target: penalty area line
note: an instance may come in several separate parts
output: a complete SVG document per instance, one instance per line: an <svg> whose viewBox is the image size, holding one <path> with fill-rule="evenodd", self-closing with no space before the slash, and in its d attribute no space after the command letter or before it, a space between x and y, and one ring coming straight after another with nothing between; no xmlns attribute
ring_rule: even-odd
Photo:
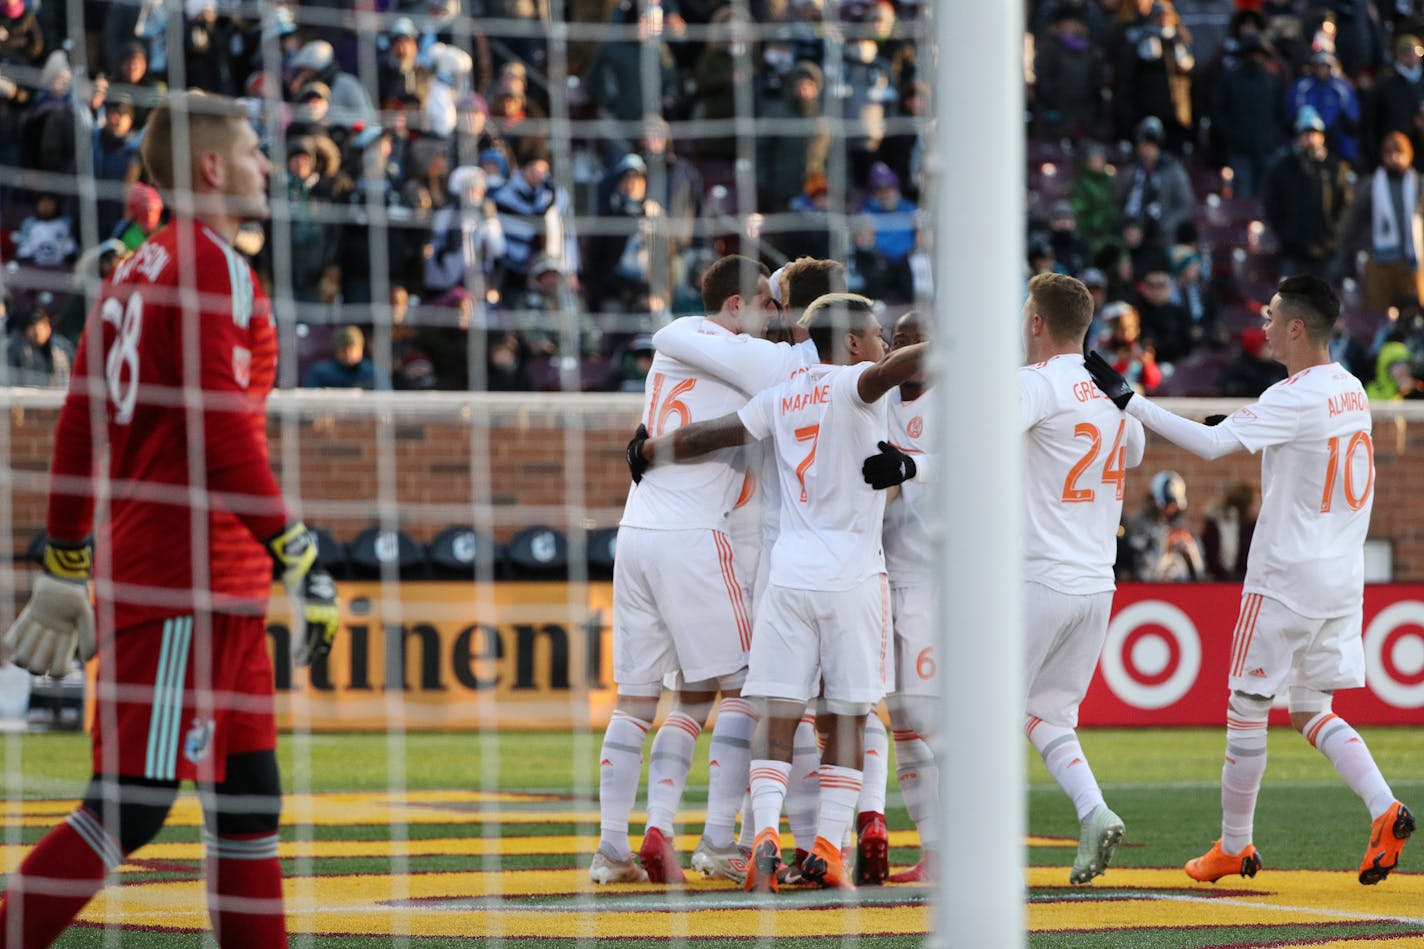
<svg viewBox="0 0 1424 949"><path fill-rule="evenodd" d="M1231 905L1259 910L1267 910L1280 913L1314 914L1338 919L1367 922L1398 923L1409 925L1424 926L1424 917L1414 917L1391 915L1385 916L1363 912L1314 907L1269 904L1246 899L1227 897L1201 897L1184 894L1144 893L1143 897L1152 900L1216 905Z"/></svg>

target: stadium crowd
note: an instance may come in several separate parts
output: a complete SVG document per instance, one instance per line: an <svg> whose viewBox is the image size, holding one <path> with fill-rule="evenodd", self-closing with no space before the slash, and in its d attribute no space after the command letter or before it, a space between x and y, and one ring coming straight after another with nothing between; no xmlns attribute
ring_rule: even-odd
<svg viewBox="0 0 1424 949"><path fill-rule="evenodd" d="M136 158L146 116L165 87L179 84L245 98L274 167L275 220L243 236L258 271L288 323L284 382L421 389L641 389L651 355L645 335L667 316L696 312L705 267L724 253L752 252L774 267L804 254L845 260L850 286L898 311L931 288L919 206L930 79L917 65L930 23L919 0L581 0L374 0L353 13L343 4L185 0L181 24L164 19L155 0L82 4L83 22L68 23L71 5L45 0L7 0L0 8L0 166L0 245L7 312L6 381L63 385L93 284L168 217ZM1261 360L1257 310L1281 274L1310 271L1340 286L1348 312L1331 346L1378 398L1424 397L1417 167L1424 166L1424 19L1417 3L1335 0L1031 0L1026 5L1025 68L1029 247L1024 276L1052 270L1082 277L1101 304L1089 340L1146 393L1253 396L1278 377L1279 367ZM551 62L546 22L562 13L571 33L567 61ZM354 332L365 350L349 372L311 371L340 363Z"/></svg>
<svg viewBox="0 0 1424 949"><path fill-rule="evenodd" d="M50 0L16 0L0 5L0 163L8 168L0 195L0 252L7 266L10 382L62 385L92 286L167 216L137 157L146 116L167 86L186 86L243 98L274 166L274 219L242 240L278 310L296 324L297 369L283 379L404 388L561 388L581 388L640 389L648 360L649 316L696 311L700 276L712 259L745 246L773 261L831 249L828 211L852 224L843 242L852 286L893 304L912 300L919 145L908 121L928 97L916 74L916 2L731 3L700 0L597 0L559 4L573 31L567 62L550 68L547 1L392 2L271 4L186 0L179 29L156 2L83 3L84 21L69 23L72 6ZM749 109L788 133L726 132L748 87ZM378 371L329 372L357 334ZM738 158L755 161L756 175L739 182Z"/></svg>

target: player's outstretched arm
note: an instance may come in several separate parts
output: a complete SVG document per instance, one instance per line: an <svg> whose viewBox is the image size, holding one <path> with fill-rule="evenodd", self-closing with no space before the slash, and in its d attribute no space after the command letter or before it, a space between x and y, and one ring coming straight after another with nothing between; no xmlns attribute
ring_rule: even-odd
<svg viewBox="0 0 1424 949"><path fill-rule="evenodd" d="M1184 449L1205 459L1211 460L1244 449L1245 445L1234 433L1230 425L1205 425L1176 415L1157 406L1144 396L1136 395L1120 373L1096 352L1090 352L1085 358L1084 365L1098 387L1124 411L1141 422L1144 426Z"/></svg>
<svg viewBox="0 0 1424 949"><path fill-rule="evenodd" d="M96 651L93 610L88 587L92 566L92 547L87 539L76 544L48 540L43 555L43 572L35 579L30 599L6 635L1 653L8 654L9 660L33 673L63 676L68 672L76 651L82 660L89 660Z"/></svg>
<svg viewBox="0 0 1424 949"><path fill-rule="evenodd" d="M862 402L868 404L875 402L887 393L916 375L920 370L928 345L922 342L903 347L892 352L863 372L857 380L857 392Z"/></svg>
<svg viewBox="0 0 1424 949"><path fill-rule="evenodd" d="M635 483L640 481L643 473L650 467L695 459L719 449L738 446L750 440L751 436L737 413L730 413L719 418L682 425L670 434L648 439L645 425L641 425L627 449L627 458Z"/></svg>
<svg viewBox="0 0 1424 949"><path fill-rule="evenodd" d="M751 337L744 334L728 335L705 332L701 329L702 321L695 317L685 317L674 321L656 332L653 337L653 345L658 352L740 390L749 396L765 388L785 380L801 366L801 358L790 345Z"/></svg>

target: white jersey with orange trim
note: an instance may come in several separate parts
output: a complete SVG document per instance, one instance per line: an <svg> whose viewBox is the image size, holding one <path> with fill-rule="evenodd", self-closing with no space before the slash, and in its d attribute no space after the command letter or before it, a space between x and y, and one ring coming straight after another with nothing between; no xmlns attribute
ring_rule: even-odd
<svg viewBox="0 0 1424 949"><path fill-rule="evenodd" d="M771 438L782 497L779 535L772 549L769 579L772 585L805 590L844 591L885 570L881 538L885 494L866 485L860 473L864 459L877 451L877 443L885 438L887 419L885 399L866 404L858 395L858 380L874 363L866 362L851 366L817 365L789 381L758 394L738 413L753 438Z"/></svg>
<svg viewBox="0 0 1424 949"><path fill-rule="evenodd" d="M1114 590L1115 536L1120 524L1126 468L1140 464L1146 446L1142 424L1122 412L1100 392L1084 368L1082 355L1064 354L1019 370L1021 424L1025 440L1024 477L1025 505L1025 579L1067 594L1083 595Z"/></svg>
<svg viewBox="0 0 1424 949"><path fill-rule="evenodd" d="M916 476L901 484L899 495L887 502L883 533L887 571L892 585L924 582L930 578L933 541L930 524L934 460L933 453L933 418L931 414L933 399L925 389L917 399L906 401L898 387L885 396L889 424L887 441L915 458L917 466Z"/></svg>
<svg viewBox="0 0 1424 949"><path fill-rule="evenodd" d="M1304 617L1329 618L1361 610L1363 592L1363 548L1372 509L1375 474L1368 399L1358 379L1337 363L1310 367L1268 388L1256 402L1237 410L1223 424L1249 451L1262 453L1262 503L1250 549L1243 591L1276 599Z"/></svg>
<svg viewBox="0 0 1424 949"><path fill-rule="evenodd" d="M694 528L728 529L728 518L742 490L746 471L745 453L739 448L720 449L693 462L655 467L646 472L640 484L631 485L620 526L668 530ZM663 436L688 423L711 420L738 410L747 398L739 388L660 351L654 356L645 384L642 420L652 437ZM734 338L735 334L704 319L703 339Z"/></svg>

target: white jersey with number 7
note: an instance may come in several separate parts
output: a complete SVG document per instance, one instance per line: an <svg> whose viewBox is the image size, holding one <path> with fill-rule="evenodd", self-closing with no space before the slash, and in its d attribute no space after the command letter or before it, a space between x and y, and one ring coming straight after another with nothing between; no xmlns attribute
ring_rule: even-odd
<svg viewBox="0 0 1424 949"><path fill-rule="evenodd" d="M877 444L887 436L887 401L862 402L857 388L860 375L876 364L867 361L852 366L815 365L790 381L761 392L738 413L753 438L772 436L781 493L781 530L771 552L770 584L802 590L845 591L885 571L881 532L886 493L867 486L860 471L865 458L878 452Z"/></svg>
<svg viewBox="0 0 1424 949"><path fill-rule="evenodd" d="M1095 385L1084 367L1082 355L1064 354L1019 370L1021 422L1025 440L1024 475L1025 578L1063 593L1081 595L1115 590L1113 566L1116 555L1116 535L1121 519L1126 469L1140 464L1146 444L1142 424L1119 410Z"/></svg>

